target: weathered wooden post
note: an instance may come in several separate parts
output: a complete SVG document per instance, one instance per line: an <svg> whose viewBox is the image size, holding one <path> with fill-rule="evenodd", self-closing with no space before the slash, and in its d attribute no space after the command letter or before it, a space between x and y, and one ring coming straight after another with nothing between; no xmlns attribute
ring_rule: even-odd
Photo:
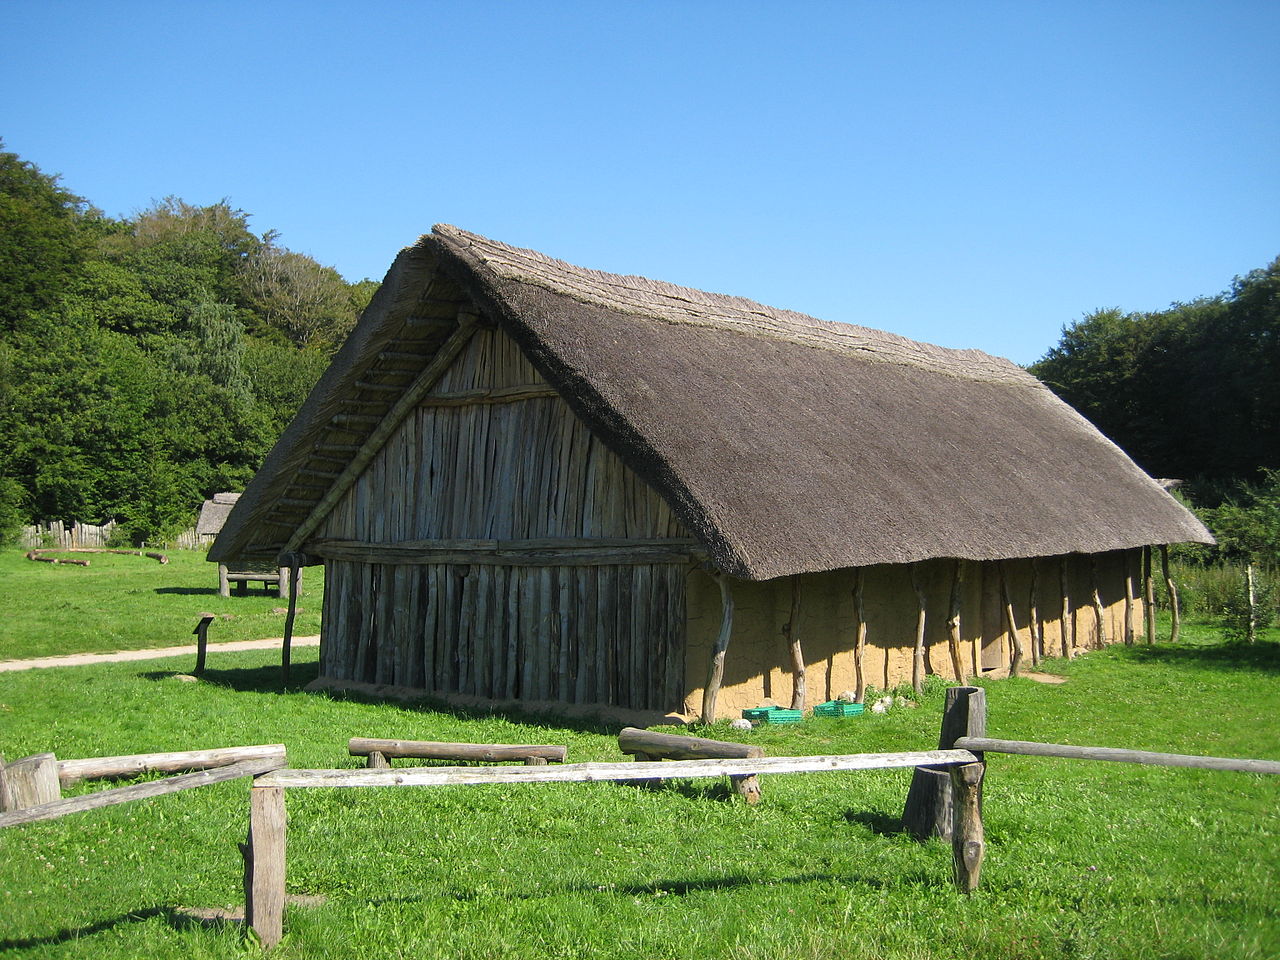
<svg viewBox="0 0 1280 960"><path fill-rule="evenodd" d="M291 644L296 611L298 588L302 558L298 555L288 555L288 567L281 567L279 572L281 577L281 590L287 589L284 584L288 583L288 607L282 642L282 683L287 684L290 678Z"/></svg>
<svg viewBox="0 0 1280 960"><path fill-rule="evenodd" d="M982 800L981 789L985 771L985 762L981 759L974 763L953 765L949 770L953 796L953 821L952 834L954 883L962 893L972 893L979 885L981 867L985 852L985 842L981 812Z"/></svg>
<svg viewBox="0 0 1280 960"><path fill-rule="evenodd" d="M253 930L264 948L274 947L282 939L285 896L286 855L286 817L284 788L259 786L255 783L250 792L250 825L247 843L242 847L245 864L246 925Z"/></svg>
<svg viewBox="0 0 1280 960"><path fill-rule="evenodd" d="M920 841L936 836L946 840L952 839L954 825L952 780L949 767L923 766L915 768L902 815L904 829ZM964 736L985 736L985 691L979 687L963 686L947 688L938 749L952 749L957 738Z"/></svg>
<svg viewBox="0 0 1280 960"><path fill-rule="evenodd" d="M725 655L732 633L734 602L731 584L727 575L717 572L712 574L720 589L722 601L722 621L721 628L712 650L708 666L708 678L704 688L701 717L703 724L711 724L715 721L716 702L723 679Z"/></svg>
<svg viewBox="0 0 1280 960"><path fill-rule="evenodd" d="M205 667L208 641L207 634L209 626L215 618L211 615L205 615L199 622L193 632L197 639L197 657L193 675L199 676L203 674Z"/></svg>
<svg viewBox="0 0 1280 960"><path fill-rule="evenodd" d="M55 754L50 752L29 756L12 762L4 766L0 791L0 809L15 811L61 800L61 788L59 776L59 766Z"/></svg>

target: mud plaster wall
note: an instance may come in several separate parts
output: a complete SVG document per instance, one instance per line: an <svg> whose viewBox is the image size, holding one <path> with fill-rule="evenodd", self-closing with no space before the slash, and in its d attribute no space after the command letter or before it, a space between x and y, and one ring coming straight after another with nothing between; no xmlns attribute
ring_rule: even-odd
<svg viewBox="0 0 1280 960"><path fill-rule="evenodd" d="M1007 668L1013 658L1004 601L1006 590L1023 649L1023 668L1032 667L1034 607L1037 656L1056 656L1096 648L1100 643L1092 598L1094 582L1098 584L1106 642L1123 642L1126 629L1126 578L1132 577L1133 601L1128 615L1132 636L1141 637L1143 626L1141 551L1133 550L1090 556L1075 555L995 562L965 562L960 608L961 662L966 677ZM737 717L742 709L768 702L790 707L793 685L789 650L783 631L791 613L792 585L790 577L761 582L733 581L734 618L716 716ZM855 689L854 645L856 629L853 569L802 576L799 635L806 663L806 707ZM884 690L910 683L919 604L910 565L864 567L864 614L867 624L867 644L863 659L864 685ZM687 584L688 631L683 712L693 715L700 710L711 649L722 622L721 590L709 575L695 570ZM955 561L935 560L915 565L915 578L925 596L925 671L956 680L948 643L948 620ZM1065 630L1063 616L1064 582L1068 600Z"/></svg>

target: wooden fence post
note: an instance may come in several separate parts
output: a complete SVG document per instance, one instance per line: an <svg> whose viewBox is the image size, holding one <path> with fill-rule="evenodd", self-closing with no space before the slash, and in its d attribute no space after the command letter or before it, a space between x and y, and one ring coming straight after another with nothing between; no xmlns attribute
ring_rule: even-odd
<svg viewBox="0 0 1280 960"><path fill-rule="evenodd" d="M250 789L250 823L248 840L242 849L245 862L246 925L254 931L264 948L271 948L282 939L285 896L286 855L286 818L284 788L255 785Z"/></svg>
<svg viewBox="0 0 1280 960"><path fill-rule="evenodd" d="M197 637L197 657L193 675L200 676L204 673L208 641L207 636L208 628L215 618L210 615L202 618L192 633Z"/></svg>
<svg viewBox="0 0 1280 960"><path fill-rule="evenodd" d="M935 836L948 840L953 838L953 801L952 780L949 768L924 766L915 768L902 815L903 828L919 841ZM939 749L953 749L956 739L963 736L985 736L986 722L985 690L976 686L948 687L939 740Z"/></svg>
<svg viewBox="0 0 1280 960"><path fill-rule="evenodd" d="M50 752L26 757L9 763L5 766L3 779L5 796L0 798L5 804L4 809L14 811L61 800L61 787L58 773L59 767L55 754Z"/></svg>
<svg viewBox="0 0 1280 960"><path fill-rule="evenodd" d="M979 885L981 866L986 851L981 813L981 786L985 771L985 763L980 761L975 763L954 765L949 770L953 796L953 822L952 835L953 857L953 876L956 887L964 894L972 893Z"/></svg>

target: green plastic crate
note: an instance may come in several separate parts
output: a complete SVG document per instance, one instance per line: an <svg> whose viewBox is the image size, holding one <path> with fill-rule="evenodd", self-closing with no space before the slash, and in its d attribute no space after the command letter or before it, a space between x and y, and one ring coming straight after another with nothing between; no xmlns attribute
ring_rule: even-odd
<svg viewBox="0 0 1280 960"><path fill-rule="evenodd" d="M861 715L864 711L864 705L860 703L853 703L845 701L833 700L815 706L813 710L814 716L827 717L845 717Z"/></svg>
<svg viewBox="0 0 1280 960"><path fill-rule="evenodd" d="M802 711L776 707L745 708L742 712L743 718L772 724L799 723L803 718Z"/></svg>

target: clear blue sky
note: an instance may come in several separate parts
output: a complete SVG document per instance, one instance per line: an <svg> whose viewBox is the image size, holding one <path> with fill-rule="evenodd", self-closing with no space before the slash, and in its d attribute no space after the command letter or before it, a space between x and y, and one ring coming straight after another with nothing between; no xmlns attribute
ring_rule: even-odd
<svg viewBox="0 0 1280 960"><path fill-rule="evenodd" d="M160 3L4 0L0 7L0 130L7 146L110 214L129 214L170 193L202 205L224 198L252 214L254 227L356 279L382 276L398 249L442 221L587 266L668 280L952 346L973 346L1026 364L1057 342L1062 326L1101 306L1143 311L1226 289L1232 278L1280 255L1280 2L985 3L624 2Z"/></svg>

